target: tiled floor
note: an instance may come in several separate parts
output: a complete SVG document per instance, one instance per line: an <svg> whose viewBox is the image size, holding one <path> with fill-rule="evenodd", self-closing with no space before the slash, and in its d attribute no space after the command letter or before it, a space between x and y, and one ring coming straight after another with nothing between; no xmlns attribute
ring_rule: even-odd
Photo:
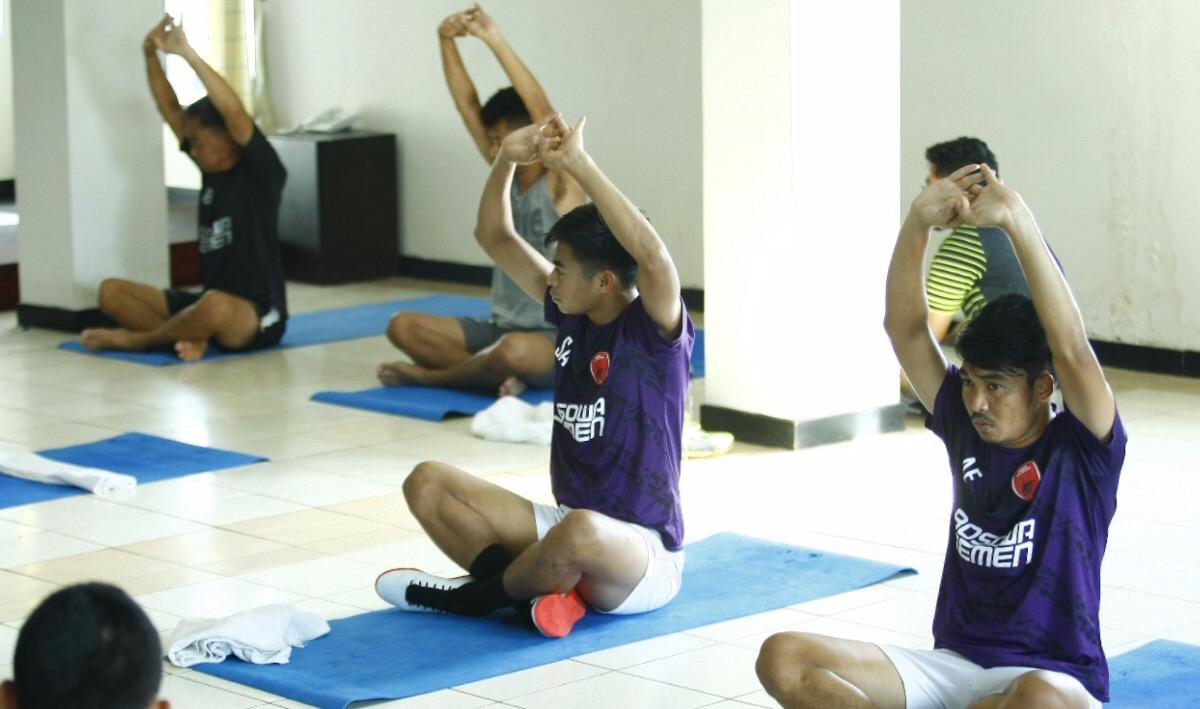
<svg viewBox="0 0 1200 709"><path fill-rule="evenodd" d="M22 620L43 596L61 585L92 578L116 582L135 594L162 632L170 631L182 616L217 616L272 602L292 602L333 619L383 607L370 588L377 570L401 562L448 573L456 569L429 541L404 507L399 487L414 463L427 458L446 459L530 497L548 499L547 449L473 440L463 419L437 425L308 402L314 390L372 387L375 364L395 356L383 337L284 351L222 362L154 369L56 351L60 333L17 330L13 313L0 314L0 441L32 449L81 443L135 430L195 443L268 455L271 463L147 485L117 498L80 497L0 511L0 678L11 675L10 655ZM911 419L908 431L799 452L784 452L741 445L725 458L685 463L683 482L689 539L727 530L915 566L919 575L773 612L629 645L382 706L412 709L484 707L774 707L755 679L752 663L761 640L780 629L800 629L916 647L927 645L942 551L950 487L940 442ZM1193 452L1200 444L1200 381L1111 370L1110 375L1131 439L1104 573L1103 633L1112 656L1161 636L1200 644L1200 481ZM303 705L187 670L168 667L162 693L181 709ZM294 312L408 297L429 285L398 280L332 288L292 285L290 295Z"/></svg>

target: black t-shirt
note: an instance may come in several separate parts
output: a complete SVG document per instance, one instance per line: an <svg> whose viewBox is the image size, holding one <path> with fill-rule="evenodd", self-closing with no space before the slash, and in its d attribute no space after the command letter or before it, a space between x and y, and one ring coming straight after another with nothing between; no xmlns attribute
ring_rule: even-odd
<svg viewBox="0 0 1200 709"><path fill-rule="evenodd" d="M256 126L250 140L241 150L241 160L227 172L204 173L199 204L199 243L203 288L221 290L246 299L258 305L261 316L274 307L282 318L286 318L285 280L281 260L278 233L278 215L282 191L286 178L286 171L274 149Z"/></svg>

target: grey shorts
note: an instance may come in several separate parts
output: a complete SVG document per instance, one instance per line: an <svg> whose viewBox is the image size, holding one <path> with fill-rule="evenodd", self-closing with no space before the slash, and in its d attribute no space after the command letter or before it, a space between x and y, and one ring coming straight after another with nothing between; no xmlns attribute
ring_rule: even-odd
<svg viewBox="0 0 1200 709"><path fill-rule="evenodd" d="M494 344L505 334L516 332L526 332L545 336L553 346L558 331L554 328L548 327L529 330L520 330L501 327L490 321L471 318L458 318L457 320L463 332L466 348L472 355ZM554 369L552 366L545 374L527 383L536 388L552 388L554 384Z"/></svg>

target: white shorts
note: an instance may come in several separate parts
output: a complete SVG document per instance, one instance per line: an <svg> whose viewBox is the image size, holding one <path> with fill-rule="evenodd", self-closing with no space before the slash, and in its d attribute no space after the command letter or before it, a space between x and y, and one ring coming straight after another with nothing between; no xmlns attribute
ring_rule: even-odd
<svg viewBox="0 0 1200 709"><path fill-rule="evenodd" d="M620 615L645 613L659 608L670 602L680 590L684 563L684 550L670 551L665 549L661 537L657 531L632 523L622 522L638 532L646 545L648 562L645 574L630 594L618 607L608 611L595 610L603 613ZM538 539L544 538L550 529L562 521L573 508L563 505L555 506L533 503Z"/></svg>
<svg viewBox="0 0 1200 709"><path fill-rule="evenodd" d="M1005 666L987 669L948 649L918 650L880 644L880 648L893 663L903 683L907 709L962 709L986 696L1002 693L1016 677L1040 668ZM1102 703L1088 694L1092 709L1102 709Z"/></svg>

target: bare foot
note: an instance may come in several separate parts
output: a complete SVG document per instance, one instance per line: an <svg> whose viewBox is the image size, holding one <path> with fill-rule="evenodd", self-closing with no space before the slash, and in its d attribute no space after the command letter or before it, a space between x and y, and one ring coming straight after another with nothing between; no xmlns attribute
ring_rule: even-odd
<svg viewBox="0 0 1200 709"><path fill-rule="evenodd" d="M97 328L90 328L82 331L81 336L82 343L87 349L95 351L106 350L131 350L140 349L135 341L135 333L121 329Z"/></svg>
<svg viewBox="0 0 1200 709"><path fill-rule="evenodd" d="M207 349L208 341L189 341L181 340L174 343L174 348L177 355L183 361L191 362L200 360L204 355Z"/></svg>
<svg viewBox="0 0 1200 709"><path fill-rule="evenodd" d="M388 386L418 385L423 383L424 369L417 365L401 361L396 361L389 363L382 363L377 370L377 377L383 385Z"/></svg>
<svg viewBox="0 0 1200 709"><path fill-rule="evenodd" d="M499 397L510 396L518 396L526 390L528 386L524 381L514 376L510 376L500 384L498 395Z"/></svg>

